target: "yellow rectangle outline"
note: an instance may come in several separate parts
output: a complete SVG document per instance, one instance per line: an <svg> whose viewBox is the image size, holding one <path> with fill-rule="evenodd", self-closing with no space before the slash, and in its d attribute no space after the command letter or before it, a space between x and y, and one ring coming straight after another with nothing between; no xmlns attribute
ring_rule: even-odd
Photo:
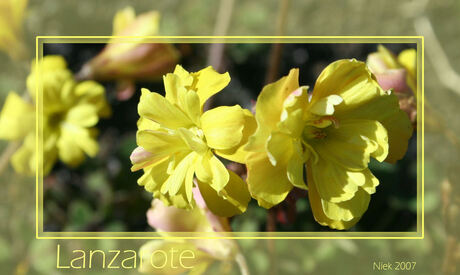
<svg viewBox="0 0 460 275"><path fill-rule="evenodd" d="M205 236L206 232L170 232L171 236L160 236L155 232L43 232L43 166L39 165L40 157L36 161L37 172L36 177L36 239L43 239L424 239L424 233L424 36L418 36L36 36L36 54L35 63L38 69L39 60L43 57L43 43L113 43L111 39L116 38L116 43L135 43L142 39L144 43L148 43L145 39L151 42L172 43L309 43L313 44L326 43L415 43L417 47L417 109L418 117L417 130L417 231L413 232L231 232L223 237ZM43 100L39 92L41 80L38 76L36 88L36 148L39 156L43 155L43 144L41 122L43 107Z"/></svg>

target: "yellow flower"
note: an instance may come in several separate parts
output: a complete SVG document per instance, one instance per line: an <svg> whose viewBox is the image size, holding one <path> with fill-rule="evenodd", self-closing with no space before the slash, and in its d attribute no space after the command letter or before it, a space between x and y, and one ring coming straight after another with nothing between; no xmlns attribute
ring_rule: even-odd
<svg viewBox="0 0 460 275"><path fill-rule="evenodd" d="M116 14L114 18L113 27L113 36L139 36L139 38L131 38L129 42L121 38L112 38L101 53L84 65L79 75L84 78L88 78L102 80L123 80L120 92L124 92L120 98L129 98L134 88L131 82L137 80L159 80L165 74L171 72L179 57L177 50L170 43L152 43L142 36L156 36L158 33L160 14L155 11L147 12L136 17L133 7L127 7Z"/></svg>
<svg viewBox="0 0 460 275"><path fill-rule="evenodd" d="M134 150L131 157L133 171L144 169L144 174L138 181L147 191L152 192L154 197L161 199L166 203L181 208L193 208L192 191L194 184L194 174L197 179L197 184L210 209L219 216L230 216L244 212L250 199L247 186L239 176L228 170L215 154L227 159L243 163L247 152L241 148L255 129L255 121L251 113L237 105L231 107L227 106L218 107L203 113L203 105L208 98L223 89L230 81L229 73L219 74L210 67L195 73L189 73L178 65L174 72L164 76L164 82L166 93L165 97L143 88L138 108L140 119L138 123L137 142L139 147Z"/></svg>
<svg viewBox="0 0 460 275"><path fill-rule="evenodd" d="M16 59L23 57L25 53L25 47L23 43L22 36L22 26L24 15L28 0L2 0L0 3L0 49L8 54L11 58Z"/></svg>
<svg viewBox="0 0 460 275"><path fill-rule="evenodd" d="M45 56L40 64L38 72L32 65L32 71L27 80L28 87L32 100L25 100L13 92L9 94L0 115L0 138L11 140L18 140L25 139L23 144L12 157L12 164L17 172L27 174L34 174L36 170L35 125L35 92L37 77L39 77L41 85L37 91L43 95L43 161L43 167L45 176L58 158L72 167L79 165L85 159L85 153L91 156L95 156L98 150L98 145L95 139L97 133L95 127L100 117L108 116L111 112L105 98L105 89L99 84L93 81L88 81L76 83L72 76L71 72L67 69L65 60L59 56Z"/></svg>
<svg viewBox="0 0 460 275"><path fill-rule="evenodd" d="M307 189L304 179L304 163L307 168L307 181L310 201L315 219L321 224L338 229L345 229L354 225L367 209L370 197L379 182L368 169L370 158L393 163L405 155L408 140L412 133L412 128L406 114L399 109L398 98L394 95L381 89L364 63L353 60L339 60L326 67L319 77L311 94L307 93L308 87L298 87L298 69L291 70L289 75L265 87L258 98L256 108L257 131L250 139L246 149L252 152L247 156L248 184L252 196L258 200L259 205L269 208L283 201L293 187Z"/></svg>
<svg viewBox="0 0 460 275"><path fill-rule="evenodd" d="M416 72L417 68L417 58L415 49L407 49L401 52L397 57L383 45L379 45L377 52L369 54L367 60L367 64L371 72L376 75L377 80L383 89L393 89L398 93L406 93L411 91L415 97L417 93L417 76Z"/></svg>

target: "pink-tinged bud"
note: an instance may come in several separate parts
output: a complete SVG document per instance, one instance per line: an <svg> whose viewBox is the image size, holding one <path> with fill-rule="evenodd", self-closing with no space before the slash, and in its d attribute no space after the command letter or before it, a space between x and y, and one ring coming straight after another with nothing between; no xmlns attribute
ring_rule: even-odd
<svg viewBox="0 0 460 275"><path fill-rule="evenodd" d="M407 71L404 69L390 69L383 73L375 74L375 75L380 86L385 90L393 89L395 93L408 93L412 94L412 92L408 86L406 81Z"/></svg>
<svg viewBox="0 0 460 275"><path fill-rule="evenodd" d="M389 69L388 65L385 62L381 56L381 54L379 53L372 53L368 55L367 60L366 62L369 68L374 74L378 74L383 73Z"/></svg>
<svg viewBox="0 0 460 275"><path fill-rule="evenodd" d="M137 164L148 161L153 155L153 154L147 151L143 148L142 147L138 147L136 148L135 148L130 156L130 161L131 159L132 164Z"/></svg>

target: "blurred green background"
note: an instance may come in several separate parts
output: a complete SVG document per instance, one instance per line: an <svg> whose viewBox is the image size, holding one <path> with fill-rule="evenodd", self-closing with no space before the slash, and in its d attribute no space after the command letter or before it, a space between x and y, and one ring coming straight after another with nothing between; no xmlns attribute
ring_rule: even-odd
<svg viewBox="0 0 460 275"><path fill-rule="evenodd" d="M239 243L247 259L252 274L371 274L373 261L417 261L416 274L456 274L460 269L459 262L460 254L458 221L460 217L460 189L458 185L460 120L457 119L460 100L460 88L458 72L460 72L460 28L460 2L454 0L390 1L351 0L347 1L289 1L283 35L425 35L425 99L427 104L425 134L425 238L421 240L284 240L268 243L264 240L241 240ZM10 167L0 175L2 187L0 194L0 217L3 221L0 225L0 262L3 274L57 274L76 272L55 269L56 242L66 247L67 251L80 248L138 248L144 241L105 240L101 241L86 240L35 240L35 205L34 178L16 175ZM127 1L90 1L31 0L25 21L25 36L33 56L35 35L111 35L111 20L116 11L126 6ZM139 0L129 2L139 13L154 9L159 10L162 15L160 33L164 35L212 35L216 33L215 24L218 18L220 1L155 1ZM271 35L280 34L277 22L283 1L237 1L230 1L233 7L227 35ZM11 61L6 55L0 54L0 102L4 101L9 90L24 91L29 62L20 63ZM97 185L108 175L95 172L88 176L88 188L97 196L103 190L112 189L106 184ZM79 202L69 212L78 217L87 217L85 213L95 210ZM123 224L107 221L107 230L117 230L123 228ZM68 225L74 229L81 225L92 223L84 218L78 224ZM88 274L101 274L100 270L84 270ZM132 185L133 193L139 194L140 187ZM100 197L103 214L105 199L105 194ZM1 140L0 149L6 148L7 143ZM214 274L219 269L215 267L207 273ZM130 272L108 270L113 274ZM119 154L129 154L120 150ZM146 214L141 210L139 216ZM391 271L386 274L397 274Z"/></svg>

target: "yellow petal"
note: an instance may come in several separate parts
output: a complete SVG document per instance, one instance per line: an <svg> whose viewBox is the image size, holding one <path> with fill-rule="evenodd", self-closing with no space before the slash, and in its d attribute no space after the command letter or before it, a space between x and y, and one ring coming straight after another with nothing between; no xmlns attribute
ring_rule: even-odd
<svg viewBox="0 0 460 275"><path fill-rule="evenodd" d="M212 153L210 149L206 154L197 156L197 160L195 163L195 167L196 175L197 179L203 182L211 182L212 180L212 171L209 163L211 158L212 158Z"/></svg>
<svg viewBox="0 0 460 275"><path fill-rule="evenodd" d="M173 105L163 97L157 93L153 93L146 89L142 89L142 93L138 107L139 115L145 117L154 121L162 125L162 126L174 129L181 127L186 128L193 126L193 122L177 107Z"/></svg>
<svg viewBox="0 0 460 275"><path fill-rule="evenodd" d="M198 181L198 185L201 193L206 203L206 206L215 214L222 217L230 217L245 212L251 197L250 196L247 185L241 178L232 171L228 170L230 176L229 181L225 188L218 193L207 183L205 182Z"/></svg>
<svg viewBox="0 0 460 275"><path fill-rule="evenodd" d="M414 77L416 74L417 61L416 54L416 50L414 49L407 49L403 51L398 55L398 62L404 67L405 67L409 74L413 75Z"/></svg>
<svg viewBox="0 0 460 275"><path fill-rule="evenodd" d="M181 108L184 112L194 124L199 126L200 124L201 109L199 103L199 97L195 91L184 89L179 89L178 98L178 103Z"/></svg>
<svg viewBox="0 0 460 275"><path fill-rule="evenodd" d="M365 184L365 176L360 172L352 172L339 165L330 162L320 157L317 164L310 163L307 165L311 167L311 176L315 183L319 194L322 199L332 202L340 202L348 200L352 198L358 190L358 186ZM307 186L310 186L309 181Z"/></svg>
<svg viewBox="0 0 460 275"><path fill-rule="evenodd" d="M375 177L369 169L366 169L361 172L364 174L366 180L365 181L361 188L369 194L372 194L376 192L376 188L379 184L379 180Z"/></svg>
<svg viewBox="0 0 460 275"><path fill-rule="evenodd" d="M393 94L387 94L377 97L354 109L337 115L339 120L358 119L376 120L380 122L387 131L388 136L389 150L388 155L385 161L392 163L394 163L405 155L407 148L409 138L412 136L413 128L411 123L406 113L399 108L399 104L397 96Z"/></svg>
<svg viewBox="0 0 460 275"><path fill-rule="evenodd" d="M351 221L356 218L362 216L367 209L369 204L370 199L370 195L361 188L359 188L355 195L349 200L338 203L334 203L323 200L321 201L324 213L329 218L333 220L344 221Z"/></svg>
<svg viewBox="0 0 460 275"><path fill-rule="evenodd" d="M1 111L0 118L0 138L10 140L16 140L22 138L27 134L35 131L35 110L33 105L23 100L20 96L13 92L10 92L7 97L3 107Z"/></svg>
<svg viewBox="0 0 460 275"><path fill-rule="evenodd" d="M264 151L266 140L271 132L277 128L277 125L281 118L281 114L283 109L283 103L287 97L299 87L298 78L299 73L298 69L291 69L288 75L273 83L266 85L258 96L256 107L256 119L258 127L254 135L250 138L246 149L252 151L256 151L260 152Z"/></svg>
<svg viewBox="0 0 460 275"><path fill-rule="evenodd" d="M285 100L283 104L283 110L281 114L281 119L277 126L281 131L294 137L298 137L301 135L304 124L303 120L305 111L308 105L308 86L304 86L297 89L288 96Z"/></svg>
<svg viewBox="0 0 460 275"><path fill-rule="evenodd" d="M74 136L70 134L62 134L57 143L57 147L59 152L59 159L71 167L75 167L82 163L85 158L84 152L80 147L76 145L76 141L74 140Z"/></svg>
<svg viewBox="0 0 460 275"><path fill-rule="evenodd" d="M151 120L144 117L140 117L137 123L138 130L158 130L160 127L161 126L157 123Z"/></svg>
<svg viewBox="0 0 460 275"><path fill-rule="evenodd" d="M190 198L189 202L191 201L191 186L193 186L193 179L194 169L196 158L196 153L192 152L179 161L178 165L175 167L174 171L167 181L162 185L161 189L161 193L165 194L167 193L171 196L175 196L179 191L181 187L185 186L185 191L187 195L187 198ZM188 184L190 187L187 187Z"/></svg>
<svg viewBox="0 0 460 275"><path fill-rule="evenodd" d="M200 107L202 107L209 97L217 93L227 86L230 81L230 77L228 73L221 74L217 72L210 66L204 69L203 69L198 72L191 74L197 81L195 87L200 100Z"/></svg>
<svg viewBox="0 0 460 275"><path fill-rule="evenodd" d="M93 105L97 110L98 115L102 117L109 117L111 114L111 110L110 106L107 101L106 96L105 87L95 81L84 81L79 83L78 83L72 91L77 97L79 97L80 102L84 102L88 104Z"/></svg>
<svg viewBox="0 0 460 275"><path fill-rule="evenodd" d="M65 144L69 144L71 139L73 139L73 145L80 148L82 150L87 154L92 157L96 155L99 149L99 146L96 140L97 131L94 127L89 129L80 127L70 124L63 124L60 129L61 133L61 137L62 137L66 140L61 146L67 146Z"/></svg>
<svg viewBox="0 0 460 275"><path fill-rule="evenodd" d="M293 145L293 153L290 158L287 165L287 176L289 180L295 187L303 189L306 189L307 187L304 180L304 170L303 172L304 162L302 148L300 142L295 142Z"/></svg>
<svg viewBox="0 0 460 275"><path fill-rule="evenodd" d="M326 133L326 137L318 139L311 139L309 142L316 152L326 160L333 162L337 165L340 165L351 171L359 171L367 168L371 155L378 159L379 161L383 161L387 157L388 151L388 138L386 129L378 121L370 120L365 120L350 119L341 121L339 128L331 127L327 128Z"/></svg>
<svg viewBox="0 0 460 275"><path fill-rule="evenodd" d="M333 62L324 69L318 78L315 84L311 100L311 105L313 106L318 102L331 95L335 95L340 96L344 101L335 107L335 114L338 114L342 110L348 110L365 103L370 100L385 93L380 87L368 69L365 63L353 59L351 60L346 59Z"/></svg>
<svg viewBox="0 0 460 275"><path fill-rule="evenodd" d="M201 117L201 124L208 146L215 149L230 149L237 146L241 141L243 137L243 130L246 119L244 111L239 105L236 105L231 107L227 106L222 106L206 111Z"/></svg>
<svg viewBox="0 0 460 275"><path fill-rule="evenodd" d="M35 135L31 134L26 136L25 140L21 147L12 155L11 159L11 163L16 172L21 174L30 175L34 175L36 170L36 164ZM46 157L50 163L54 164L56 159L56 155L50 154ZM45 167L44 172L49 171L49 167Z"/></svg>
<svg viewBox="0 0 460 275"><path fill-rule="evenodd" d="M269 137L266 144L266 148L267 154L272 165L275 166L279 164L286 165L288 161L291 157L293 153L293 141L290 136L280 132L273 132Z"/></svg>
<svg viewBox="0 0 460 275"><path fill-rule="evenodd" d="M194 79L194 77L180 65L176 65L175 69L173 73L173 74L178 76L180 80L181 85L186 87L188 86L192 86Z"/></svg>
<svg viewBox="0 0 460 275"><path fill-rule="evenodd" d="M113 32L112 32L114 36L118 35L121 31L134 21L136 16L135 13L134 9L130 6L129 6L117 12L114 17L113 22Z"/></svg>
<svg viewBox="0 0 460 275"><path fill-rule="evenodd" d="M169 163L169 158L166 157L159 161L155 162L150 166L146 167L144 170L144 175L139 178L137 182L140 186L144 186L145 190L152 193L159 191L164 182L168 179L169 175L168 176L167 170Z"/></svg>
<svg viewBox="0 0 460 275"><path fill-rule="evenodd" d="M211 186L215 191L219 192L228 184L229 180L229 175L228 171L223 164L216 156L212 155L212 156L209 160L209 165L211 169L212 175Z"/></svg>
<svg viewBox="0 0 460 275"><path fill-rule="evenodd" d="M343 102L343 100L340 96L336 95L331 95L324 97L317 100L310 108L310 112L317 115L322 116L326 116L334 114L335 109L334 106L339 104Z"/></svg>
<svg viewBox="0 0 460 275"><path fill-rule="evenodd" d="M243 134L240 143L233 148L225 150L215 150L216 154L226 159L236 162L241 163L245 163L247 156L249 152L245 149L245 145L246 145L249 139L254 133L257 127L256 121L254 117L250 111L246 109L243 109L245 122L244 121L244 126L242 134Z"/></svg>
<svg viewBox="0 0 460 275"><path fill-rule="evenodd" d="M361 217L356 217L349 221L339 220L333 220L327 217L324 212L321 198L318 193L316 189L316 185L313 179L311 169L307 165L307 173L308 193L310 204L315 220L320 224L324 226L328 226L333 229L341 230L348 229L355 225L359 221Z"/></svg>
<svg viewBox="0 0 460 275"><path fill-rule="evenodd" d="M402 51L398 56L398 62L406 69L408 73L406 79L407 83L414 93L415 96L417 96L417 57L416 50L414 49L409 49Z"/></svg>
<svg viewBox="0 0 460 275"><path fill-rule="evenodd" d="M149 152L155 155L159 155L163 156L172 154L179 151L191 151L183 140L178 134L161 131L143 130L137 132L137 144L142 147Z"/></svg>
<svg viewBox="0 0 460 275"><path fill-rule="evenodd" d="M97 110L94 105L86 104L79 104L70 109L67 113L65 119L65 123L68 123L83 127L88 127L95 126L97 123L99 119L97 114Z"/></svg>
<svg viewBox="0 0 460 275"><path fill-rule="evenodd" d="M286 166L279 165L275 166L272 165L266 153L262 152L256 152L254 153L250 153L247 158L247 163L248 175L247 180L250 192L253 198L257 200L259 205L267 209L283 201L293 187L287 176L287 170Z"/></svg>
<svg viewBox="0 0 460 275"><path fill-rule="evenodd" d="M169 101L174 104L178 104L179 90L186 90L190 89L192 85L194 80L193 76L179 65L176 65L175 69L173 73L169 73L163 76L163 80L165 88L165 98ZM201 110L200 106L198 104L197 108Z"/></svg>

